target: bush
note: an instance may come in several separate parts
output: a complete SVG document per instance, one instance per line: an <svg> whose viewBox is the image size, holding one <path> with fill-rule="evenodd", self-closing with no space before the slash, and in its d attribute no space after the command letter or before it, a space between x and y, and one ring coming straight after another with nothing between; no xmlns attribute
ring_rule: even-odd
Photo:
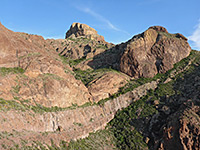
<svg viewBox="0 0 200 150"><path fill-rule="evenodd" d="M9 74L21 74L25 72L25 70L19 67L9 68L4 67L0 68L0 75L5 76Z"/></svg>

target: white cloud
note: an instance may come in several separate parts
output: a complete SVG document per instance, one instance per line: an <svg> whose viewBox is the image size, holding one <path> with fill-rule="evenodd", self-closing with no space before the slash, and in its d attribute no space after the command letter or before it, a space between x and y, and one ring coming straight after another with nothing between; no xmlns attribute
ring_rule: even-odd
<svg viewBox="0 0 200 150"><path fill-rule="evenodd" d="M106 24L107 26L108 27L113 30L125 33L125 34L130 35L127 31L122 30L118 28L114 25L107 19L101 15L95 12L89 8L85 7L86 8L81 7L81 8L76 6L77 9L86 13L89 14L97 19L102 22Z"/></svg>
<svg viewBox="0 0 200 150"><path fill-rule="evenodd" d="M198 24L199 25L197 25L195 30L191 36L189 36L189 40L193 42L194 42L194 47L200 49L200 19Z"/></svg>
<svg viewBox="0 0 200 150"><path fill-rule="evenodd" d="M45 40L46 39L64 39L64 36L43 36Z"/></svg>

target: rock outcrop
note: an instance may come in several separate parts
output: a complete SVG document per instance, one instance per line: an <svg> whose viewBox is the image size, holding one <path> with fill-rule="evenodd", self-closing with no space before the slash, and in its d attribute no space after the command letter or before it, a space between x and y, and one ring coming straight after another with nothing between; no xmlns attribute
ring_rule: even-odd
<svg viewBox="0 0 200 150"><path fill-rule="evenodd" d="M80 38L70 39L72 38L64 39L56 39L58 40L50 39L49 39L45 41L49 44L48 45L52 46L55 51L60 55L70 59L79 59L84 57L85 58L91 58L103 52L107 49L109 49L115 45L104 41L99 41L86 38L82 37L78 37Z"/></svg>
<svg viewBox="0 0 200 150"><path fill-rule="evenodd" d="M50 45L40 36L33 35L29 35L24 33L16 33L11 31L7 29L2 25L0 25L0 68L5 67L3 69L6 74L6 70L11 70L11 73L8 72L5 76L0 74L0 97L7 100L11 100L17 97L20 99L29 99L34 106L35 103L50 107L54 106L65 107L71 106L72 104L76 104L81 105L85 103L90 101L91 97L88 90L82 82L75 79L73 75L70 72L71 69L69 65L63 64L60 58ZM15 73L15 68L22 68L24 71L24 73L20 74Z"/></svg>
<svg viewBox="0 0 200 150"><path fill-rule="evenodd" d="M152 77L158 73L164 73L169 69L173 68L173 65L189 55L192 48L188 45L187 38L180 34L171 34L163 27L158 26L150 27L150 28L141 34L135 36L130 40L125 43L120 44L94 57L94 59L87 64L93 68L106 67L111 67L117 69L126 74L130 76L135 78L146 77Z"/></svg>
<svg viewBox="0 0 200 150"><path fill-rule="evenodd" d="M77 23L73 23L70 28L67 32L66 34L66 38L74 38L83 37L94 40L100 41L104 41L104 37L97 34L97 31L94 29L85 24Z"/></svg>
<svg viewBox="0 0 200 150"><path fill-rule="evenodd" d="M143 33L139 35L135 36L129 41L126 44L126 46L121 55L119 66L120 71L121 71L129 75L137 78L140 77L152 77L158 73L164 73L168 70L174 67L172 65L178 62L182 59L186 57L190 54L191 49L189 45L185 39L187 39L179 35L181 34L169 34L165 28L156 26L157 27L151 27Z"/></svg>
<svg viewBox="0 0 200 150"><path fill-rule="evenodd" d="M66 39L57 39L59 40L49 39L45 41L49 44L46 44L52 46L59 55L64 56L70 59L79 59L84 57L85 58L91 58L97 55L114 46L114 44L104 41L104 37L100 35L98 35L96 30L92 28L85 24L75 23L73 23L70 28L67 32L66 35Z"/></svg>
<svg viewBox="0 0 200 150"><path fill-rule="evenodd" d="M185 105L182 105L178 111L170 116L166 121L167 121L166 125L160 131L162 134L163 132L162 137L159 137L160 142L157 145L156 143L153 149L157 149L162 150L166 149L169 150L174 149L193 150L198 150L200 147L199 139L200 135L200 128L199 124L200 118L198 112L199 114L199 106L193 106L192 108L192 103L190 99L190 103L188 100L189 103L185 103Z"/></svg>
<svg viewBox="0 0 200 150"><path fill-rule="evenodd" d="M89 83L88 89L91 94L93 98L93 101L96 102L101 101L99 100L103 99L110 97L113 94L118 92L119 88L124 86L130 78L130 77L127 76L123 74L116 72L109 72L107 73L106 73L102 76L96 79Z"/></svg>

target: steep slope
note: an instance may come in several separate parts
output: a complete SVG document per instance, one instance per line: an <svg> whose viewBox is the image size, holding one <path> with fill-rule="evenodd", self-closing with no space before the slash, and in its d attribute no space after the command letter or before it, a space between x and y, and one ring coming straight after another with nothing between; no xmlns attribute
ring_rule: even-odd
<svg viewBox="0 0 200 150"><path fill-rule="evenodd" d="M125 43L120 44L94 57L94 59L87 62L87 64L93 68L106 67L111 67L125 73L130 76L135 78L144 77L152 77L158 73L164 73L173 67L173 65L189 55L191 50L186 38L182 35L178 33L176 34L172 34L168 33L164 27L157 26L153 26L141 34L135 36L130 40Z"/></svg>
<svg viewBox="0 0 200 150"><path fill-rule="evenodd" d="M48 107L55 106L66 107L76 103L76 104L81 105L85 103L90 101L91 96L86 88L81 81L76 80L70 72L71 68L67 65L63 64L60 58L50 45L45 47L47 44L45 40L40 36L33 35L29 35L24 33L16 33L9 30L0 24L0 68L1 66L0 73L0 97L4 99L9 100L15 99L22 100L28 99L32 104L41 104ZM22 70L20 74L15 71L20 69ZM69 70L68 72L65 70Z"/></svg>
<svg viewBox="0 0 200 150"><path fill-rule="evenodd" d="M155 27L151 27L146 31L140 35L134 37L127 43L126 47L121 55L119 67L121 71L131 76L138 77L152 77L158 73L164 73L170 69L172 69L174 64L178 62L182 59L186 57L190 54L191 49L188 43L187 44L187 40L184 36L180 36L180 34L169 34L165 28L157 26L153 26Z"/></svg>
<svg viewBox="0 0 200 150"><path fill-rule="evenodd" d="M155 90L150 90L148 94L139 100L134 102L129 106L117 112L114 118L108 123L107 128L91 135L85 139L81 139L76 142L72 142L69 144L71 148L84 146L84 148L89 147L94 147L101 150L102 146L99 146L99 138L102 142L106 135L106 139L112 139L112 141L107 140L100 143L105 147L110 147L110 149L136 149L165 150L175 150L179 149L190 150L195 150L200 149L199 136L200 127L199 122L200 118L199 109L200 104L199 99L200 94L199 89L200 82L199 77L200 61L200 52L193 50L189 56L176 64L172 70L170 70L165 74L157 76L160 82ZM90 144L92 140L92 145Z"/></svg>
<svg viewBox="0 0 200 150"><path fill-rule="evenodd" d="M199 100L200 94L199 90L200 80L199 76L200 66L200 62L199 60L200 56L199 52L193 52L193 56L188 62L189 66L184 70L184 72L176 76L175 75L175 80L169 81L171 82L167 83L172 85L172 90L171 94L167 94L160 98L161 103L164 102L164 103L160 105L158 109L159 113L153 116L151 122L150 132L150 136L152 140L149 144L151 145L151 149L157 149L159 148L163 150L166 149L184 149L191 150L195 149L195 150L200 148L199 138L200 132L199 134L200 129L199 122L200 118L199 109L200 105ZM165 120L162 119L165 118ZM154 127L157 126L157 128ZM157 91L160 92L162 91Z"/></svg>

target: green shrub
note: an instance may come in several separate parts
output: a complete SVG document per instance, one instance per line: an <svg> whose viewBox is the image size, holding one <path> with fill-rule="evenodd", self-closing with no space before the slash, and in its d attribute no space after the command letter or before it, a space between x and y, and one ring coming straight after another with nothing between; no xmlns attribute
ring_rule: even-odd
<svg viewBox="0 0 200 150"><path fill-rule="evenodd" d="M156 113L156 109L152 105L148 103L149 97L150 96L144 96L143 98L133 103L129 106L128 107L123 109L120 111L118 111L113 120L108 125L115 136L116 140L117 147L120 149L143 149L148 146L145 144L147 143L144 143L142 134L141 134L136 130L145 124L138 123L138 120L143 119ZM140 110L140 113L138 113L138 110Z"/></svg>
<svg viewBox="0 0 200 150"><path fill-rule="evenodd" d="M71 59L65 56L60 56L60 58L63 64L69 64L71 68L72 67L75 66L82 62L83 61L87 60L86 59L86 57L83 57L79 59Z"/></svg>
<svg viewBox="0 0 200 150"><path fill-rule="evenodd" d="M0 75L5 76L9 74L21 74L25 72L25 70L19 67L10 68L2 67L0 69Z"/></svg>
<svg viewBox="0 0 200 150"><path fill-rule="evenodd" d="M69 63L70 67L75 66L85 60L86 60L86 57L81 57L83 58L73 60L69 60Z"/></svg>
<svg viewBox="0 0 200 150"><path fill-rule="evenodd" d="M104 68L92 70L93 69L83 70L82 70L78 68L79 69L75 69L73 70L75 74L75 78L78 80L81 80L87 87L89 83L95 79L103 75L104 73L113 71L116 72L117 72L116 70L109 68Z"/></svg>

